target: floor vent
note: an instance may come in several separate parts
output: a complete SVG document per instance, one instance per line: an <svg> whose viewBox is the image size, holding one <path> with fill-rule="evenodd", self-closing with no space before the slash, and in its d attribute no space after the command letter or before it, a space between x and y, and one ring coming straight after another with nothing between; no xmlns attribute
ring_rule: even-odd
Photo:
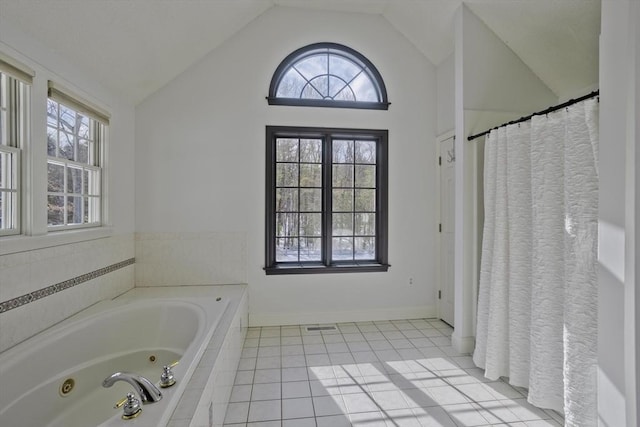
<svg viewBox="0 0 640 427"><path fill-rule="evenodd" d="M337 330L336 326L307 326L305 330L309 332L314 331L333 331Z"/></svg>

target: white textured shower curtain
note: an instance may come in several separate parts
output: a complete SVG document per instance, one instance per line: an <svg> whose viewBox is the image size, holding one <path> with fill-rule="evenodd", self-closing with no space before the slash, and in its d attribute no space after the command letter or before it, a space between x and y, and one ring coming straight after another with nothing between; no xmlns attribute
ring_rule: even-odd
<svg viewBox="0 0 640 427"><path fill-rule="evenodd" d="M479 289L476 343L473 359L476 365L486 370L485 376L491 379L507 376L511 384L529 388L528 400L532 404L564 413L566 426L597 426L596 384L597 326L597 281L596 276L598 197L598 100L590 99L546 115L534 116L531 121L492 130L486 140L484 191L485 216Z"/></svg>

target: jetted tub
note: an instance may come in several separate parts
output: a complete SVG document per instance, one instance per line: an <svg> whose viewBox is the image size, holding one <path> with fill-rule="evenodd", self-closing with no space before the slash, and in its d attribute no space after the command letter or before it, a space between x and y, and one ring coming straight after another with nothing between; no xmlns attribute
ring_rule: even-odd
<svg viewBox="0 0 640 427"><path fill-rule="evenodd" d="M159 427L167 424L229 303L229 297L198 296L176 298L138 297L103 301L18 345L0 354L0 425L10 427L55 427L121 426L138 427ZM173 370L177 383L172 387L160 388L164 397L158 402L142 406L142 412L138 418L126 421L121 419L122 409L114 409L114 404L134 389L131 385L121 381L108 388L102 387L102 381L114 372L127 371L142 375L158 386L163 365L167 365L177 360L179 364Z"/></svg>

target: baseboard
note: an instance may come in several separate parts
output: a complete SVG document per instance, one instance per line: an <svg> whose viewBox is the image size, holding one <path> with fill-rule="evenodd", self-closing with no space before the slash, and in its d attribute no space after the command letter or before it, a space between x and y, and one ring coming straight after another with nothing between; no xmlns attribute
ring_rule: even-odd
<svg viewBox="0 0 640 427"><path fill-rule="evenodd" d="M285 312L273 313L249 313L249 326L275 326L288 325L311 324L337 323L350 322L396 320L426 318L431 318L436 317L437 310L435 306L416 306L414 307L400 307L383 309L360 310L321 312L295 312L289 313Z"/></svg>
<svg viewBox="0 0 640 427"><path fill-rule="evenodd" d="M456 335L455 329L451 337L452 342L452 346L457 352L462 353L473 353L475 346L475 337L460 337Z"/></svg>

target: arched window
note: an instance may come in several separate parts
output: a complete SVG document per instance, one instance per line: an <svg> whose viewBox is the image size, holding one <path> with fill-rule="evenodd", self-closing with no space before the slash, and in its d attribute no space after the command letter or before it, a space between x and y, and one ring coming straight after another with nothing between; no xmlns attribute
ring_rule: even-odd
<svg viewBox="0 0 640 427"><path fill-rule="evenodd" d="M387 110L389 105L383 79L373 64L357 51L342 45L333 43L317 43L300 48L285 58L275 71L271 81L268 99L270 105L308 106L373 109Z"/></svg>

